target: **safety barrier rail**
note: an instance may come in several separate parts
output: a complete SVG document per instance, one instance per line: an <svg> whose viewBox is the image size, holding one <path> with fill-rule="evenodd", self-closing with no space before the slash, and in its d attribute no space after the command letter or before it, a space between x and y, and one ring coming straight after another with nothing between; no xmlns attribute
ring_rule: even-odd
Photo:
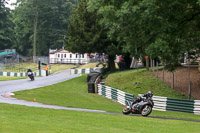
<svg viewBox="0 0 200 133"><path fill-rule="evenodd" d="M83 69L71 69L71 73L70 71L71 75L74 74L88 74L96 69L97 68L87 68Z"/></svg>
<svg viewBox="0 0 200 133"><path fill-rule="evenodd" d="M17 77L26 77L27 75L27 73L25 72L21 73L9 72L0 72L0 76L4 76ZM46 76L46 71L44 70L40 70L37 72L33 72L34 76Z"/></svg>
<svg viewBox="0 0 200 133"><path fill-rule="evenodd" d="M157 96L153 96L154 105L153 110L164 111L172 111L181 112L192 113L200 115L200 100L192 100L180 99L172 98ZM133 101L134 97L133 96L135 95L127 93L120 90L118 90L114 88L109 87L101 84L98 84L98 95L100 95L117 102L123 105L125 105L127 100L129 101Z"/></svg>
<svg viewBox="0 0 200 133"><path fill-rule="evenodd" d="M120 90L118 90L114 88L109 87L104 85L98 84L98 95L100 95L112 100L121 104L124 105L126 104L126 101L133 101L134 97L134 95L132 94L127 93Z"/></svg>

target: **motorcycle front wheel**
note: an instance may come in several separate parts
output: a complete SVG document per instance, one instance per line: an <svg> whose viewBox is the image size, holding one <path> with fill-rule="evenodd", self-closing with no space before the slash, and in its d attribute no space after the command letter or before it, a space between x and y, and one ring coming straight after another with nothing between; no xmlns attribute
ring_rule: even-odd
<svg viewBox="0 0 200 133"><path fill-rule="evenodd" d="M148 105L146 105L142 108L141 113L141 115L144 116L148 116L152 111L152 106Z"/></svg>
<svg viewBox="0 0 200 133"><path fill-rule="evenodd" d="M122 112L123 114L127 115L131 113L131 109L129 105L127 104L126 104L123 109Z"/></svg>

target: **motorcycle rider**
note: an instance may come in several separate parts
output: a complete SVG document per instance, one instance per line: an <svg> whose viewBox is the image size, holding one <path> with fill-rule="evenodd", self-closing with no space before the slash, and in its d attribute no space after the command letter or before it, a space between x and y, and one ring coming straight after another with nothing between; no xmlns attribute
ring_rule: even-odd
<svg viewBox="0 0 200 133"><path fill-rule="evenodd" d="M28 67L27 73L30 72L31 72L33 71L29 68Z"/></svg>
<svg viewBox="0 0 200 133"><path fill-rule="evenodd" d="M148 91L148 93L141 95L133 101L132 105L133 105L140 102L141 100L142 102L142 97L147 97L145 98L152 97L153 97L153 92L152 91Z"/></svg>
<svg viewBox="0 0 200 133"><path fill-rule="evenodd" d="M27 71L27 76L32 80L34 80L34 76L32 71L29 67Z"/></svg>

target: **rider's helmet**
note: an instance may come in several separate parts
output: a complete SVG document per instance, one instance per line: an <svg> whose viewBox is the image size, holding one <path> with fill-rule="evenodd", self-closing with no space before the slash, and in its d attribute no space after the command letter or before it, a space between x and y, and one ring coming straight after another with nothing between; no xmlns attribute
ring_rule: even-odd
<svg viewBox="0 0 200 133"><path fill-rule="evenodd" d="M153 92L152 91L148 91L147 95L150 97L153 97Z"/></svg>

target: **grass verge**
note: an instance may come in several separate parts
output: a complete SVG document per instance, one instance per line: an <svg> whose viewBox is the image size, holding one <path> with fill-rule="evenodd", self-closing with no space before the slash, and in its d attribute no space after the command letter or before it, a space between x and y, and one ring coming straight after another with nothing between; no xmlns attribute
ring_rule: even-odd
<svg viewBox="0 0 200 133"><path fill-rule="evenodd" d="M17 64L7 68L3 71L8 72L26 72L28 68L29 68L36 72L37 70L38 72L38 63L19 63L21 64ZM58 71L69 69L75 66L76 65L61 64L51 64L51 72L54 73ZM41 69L45 70L46 65L45 67L45 65L41 65Z"/></svg>
<svg viewBox="0 0 200 133"><path fill-rule="evenodd" d="M76 69L92 68L96 68L99 63L87 63L89 64L81 65ZM116 62L115 65L116 69L120 69L119 68L117 64ZM101 64L97 67L103 67L103 65ZM108 64L106 63L105 63L106 65Z"/></svg>
<svg viewBox="0 0 200 133"><path fill-rule="evenodd" d="M5 81L12 80L25 79L27 77L12 77L0 76L0 81Z"/></svg>
<svg viewBox="0 0 200 133"><path fill-rule="evenodd" d="M51 73L53 73L63 70L69 69L75 67L75 65L59 64L51 64Z"/></svg>
<svg viewBox="0 0 200 133"><path fill-rule="evenodd" d="M104 98L101 97L95 94L93 94L87 93L87 92L86 74L84 76L60 83L54 85L43 87L36 89L23 91L15 92L15 97L20 99L24 99L29 101L33 101L35 99L39 102L48 104L64 106L70 107L74 107L92 109L103 110L111 112L121 112L122 106L108 99Z"/></svg>
<svg viewBox="0 0 200 133"><path fill-rule="evenodd" d="M104 110L110 112L114 112L121 113L123 106L106 98L99 96L95 94L91 94L87 93L87 90L86 75L82 75L84 76L78 78L72 79L71 80L56 84L36 89L23 91L15 92L16 95L14 97L21 99L24 99L30 101L34 101L35 98L38 102L47 104L63 106L72 107L83 108L99 110ZM200 115L196 115L188 113L169 112L153 111L151 115L155 116L170 117L176 118L189 119L200 120Z"/></svg>
<svg viewBox="0 0 200 133"><path fill-rule="evenodd" d="M176 98L187 99L187 97L179 92L171 88L166 85L161 81L158 78L154 77L152 73L144 69L141 69L137 70L130 70L113 73L108 76L105 81L107 86L110 86L114 88L119 89L128 93L131 93L135 95L136 97L139 94L147 93L149 90L153 91L155 96L160 96Z"/></svg>
<svg viewBox="0 0 200 133"><path fill-rule="evenodd" d="M0 109L0 132L3 133L46 133L106 133L114 133L112 132L119 133L146 133L147 131L151 132L164 133L169 133L171 132L176 133L180 133L185 132L196 133L200 131L200 127L198 122L192 122L173 120L168 120L156 119L145 117L130 117L122 115L115 115L92 113L61 110L57 110L31 107L4 104L0 104L1 108Z"/></svg>

